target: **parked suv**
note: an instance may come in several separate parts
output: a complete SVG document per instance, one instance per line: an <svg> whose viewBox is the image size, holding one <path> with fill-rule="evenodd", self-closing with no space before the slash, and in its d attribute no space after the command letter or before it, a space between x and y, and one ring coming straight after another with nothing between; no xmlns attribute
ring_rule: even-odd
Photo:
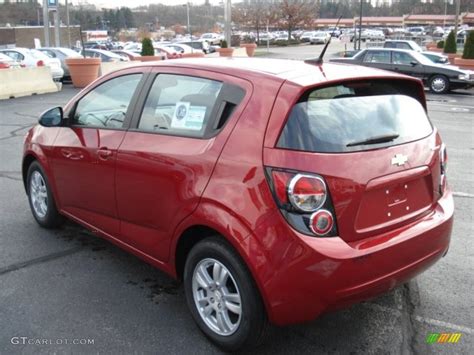
<svg viewBox="0 0 474 355"><path fill-rule="evenodd" d="M447 184L447 153L441 138L428 119L423 86L417 79L367 68L333 64L318 66L292 61L247 58L210 60L186 59L137 66L104 75L81 92L63 108L49 109L26 137L22 167L24 183L34 218L42 227L57 227L66 216L178 279L183 280L187 304L196 323L207 337L226 351L248 348L263 341L268 324L284 325L312 320L322 313L382 294L418 275L444 256L448 250L453 220L453 199Z"/></svg>

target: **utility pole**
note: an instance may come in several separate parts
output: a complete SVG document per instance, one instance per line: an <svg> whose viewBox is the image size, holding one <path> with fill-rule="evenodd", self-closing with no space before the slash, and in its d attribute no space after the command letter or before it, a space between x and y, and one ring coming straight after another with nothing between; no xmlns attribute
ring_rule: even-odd
<svg viewBox="0 0 474 355"><path fill-rule="evenodd" d="M67 27L68 43L68 47L71 48L71 39L70 26L70 22L69 5L69 1L67 0L65 1L66 11L66 23Z"/></svg>
<svg viewBox="0 0 474 355"><path fill-rule="evenodd" d="M49 13L47 0L43 0L43 15L44 35L44 42L43 46L49 47L50 45L49 26Z"/></svg>
<svg viewBox="0 0 474 355"><path fill-rule="evenodd" d="M224 16L225 22L224 27L225 39L229 47L231 47L231 0L225 0L224 9Z"/></svg>
<svg viewBox="0 0 474 355"><path fill-rule="evenodd" d="M456 0L455 24L454 32L456 44L457 46L457 36L459 23L460 7L460 0Z"/></svg>
<svg viewBox="0 0 474 355"><path fill-rule="evenodd" d="M362 24L362 20L363 4L363 0L360 0L360 5L359 22L359 28L358 45L358 49L360 52L361 46L361 40Z"/></svg>
<svg viewBox="0 0 474 355"><path fill-rule="evenodd" d="M190 24L190 14L189 9L190 11L190 6L189 2L186 3L187 11L187 26L188 32L190 39L191 41L192 39L192 34Z"/></svg>
<svg viewBox="0 0 474 355"><path fill-rule="evenodd" d="M55 45L56 47L60 47L60 25L59 12L59 8L56 8L54 11L54 16L55 34Z"/></svg>

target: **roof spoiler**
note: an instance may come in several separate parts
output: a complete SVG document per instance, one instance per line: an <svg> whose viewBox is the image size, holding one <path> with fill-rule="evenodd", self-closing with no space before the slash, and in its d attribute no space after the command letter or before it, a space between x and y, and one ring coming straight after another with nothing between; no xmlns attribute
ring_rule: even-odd
<svg viewBox="0 0 474 355"><path fill-rule="evenodd" d="M321 53L318 58L314 58L305 60L304 62L308 64L318 65L322 65L323 63L323 58L328 47L334 34L337 27L342 17L342 14L338 19L336 24L331 34L330 38L323 48L323 49Z"/></svg>

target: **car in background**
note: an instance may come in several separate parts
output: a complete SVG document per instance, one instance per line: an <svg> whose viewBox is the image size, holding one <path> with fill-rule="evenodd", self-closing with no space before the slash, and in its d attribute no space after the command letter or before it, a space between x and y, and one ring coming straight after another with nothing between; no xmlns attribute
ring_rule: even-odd
<svg viewBox="0 0 474 355"><path fill-rule="evenodd" d="M461 89L468 89L474 86L474 71L463 70L451 65L436 64L419 52L410 50L383 48L371 48L363 50L351 58L331 58L330 61L365 66L392 71L418 78L433 92L439 94L445 93L450 90Z"/></svg>
<svg viewBox="0 0 474 355"><path fill-rule="evenodd" d="M16 48L0 49L0 53L2 53L8 56L25 67L35 67L46 66L50 68L53 80L58 81L62 79L64 75L64 71L61 66L61 62L56 58L51 58L46 55L40 51L36 49L32 49L15 47Z"/></svg>
<svg viewBox="0 0 474 355"><path fill-rule="evenodd" d="M244 350L249 353L271 333L270 324L283 325L308 322L327 312L380 296L410 281L438 261L448 252L454 220L454 198L447 181L447 157L445 143L427 116L426 101L421 82L408 76L366 68L327 63L318 66L302 62L262 58L212 58L153 63L119 70L102 77L80 92L63 108L57 106L45 112L24 139L21 177L33 218L43 228L59 227L66 217L183 282L184 299L198 328L225 353ZM84 274L84 264L71 262L70 278ZM347 329L356 329L366 322L354 319ZM174 304L168 306L167 313L181 317ZM165 318L160 321L170 327L177 321ZM126 317L130 310L125 307L116 316ZM108 299L97 299L97 307Z"/></svg>
<svg viewBox="0 0 474 355"><path fill-rule="evenodd" d="M182 43L172 43L168 44L165 44L164 47L167 47L172 49L179 53L183 54L187 54L197 52L203 52L200 50L196 50L190 46Z"/></svg>
<svg viewBox="0 0 474 355"><path fill-rule="evenodd" d="M142 55L138 53L131 50L118 49L116 50L112 50L110 51L125 58L128 58L128 60L133 61L139 61L141 56Z"/></svg>
<svg viewBox="0 0 474 355"><path fill-rule="evenodd" d="M316 31L304 31L300 37L301 38L299 38L301 42L310 42L310 38L312 37L315 32Z"/></svg>
<svg viewBox="0 0 474 355"><path fill-rule="evenodd" d="M278 33L276 37L275 37L273 41L276 43L283 42L288 42L288 33L284 32L279 32L281 33ZM290 36L290 41L295 39L293 35Z"/></svg>
<svg viewBox="0 0 474 355"><path fill-rule="evenodd" d="M114 62L129 61L129 59L107 50L97 49L84 49L84 53L86 57L95 58L99 58L104 62Z"/></svg>
<svg viewBox="0 0 474 355"><path fill-rule="evenodd" d="M415 41L409 40L386 40L384 43L383 48L393 48L400 49L411 50L419 52L422 52L423 50Z"/></svg>
<svg viewBox="0 0 474 355"><path fill-rule="evenodd" d="M333 37L339 38L342 32L341 31L338 27L329 27L325 30Z"/></svg>
<svg viewBox="0 0 474 355"><path fill-rule="evenodd" d="M407 29L409 33L413 36L422 36L426 35L426 32L424 27L419 26L417 27L408 27Z"/></svg>
<svg viewBox="0 0 474 355"><path fill-rule="evenodd" d="M206 41L198 40L195 40L191 41L182 41L176 42L180 44L185 44L191 47L196 50L200 50L204 53L206 54L210 53L210 44Z"/></svg>
<svg viewBox="0 0 474 355"><path fill-rule="evenodd" d="M211 45L219 45L221 40L223 40L223 36L219 34L215 33L205 33L201 35L200 40L208 42Z"/></svg>
<svg viewBox="0 0 474 355"><path fill-rule="evenodd" d="M64 78L70 79L70 74L69 69L66 63L66 58L82 58L81 54L80 54L73 50L68 48L56 47L45 47L37 49L46 55L51 58L56 58L60 61L61 65L64 72Z"/></svg>
<svg viewBox="0 0 474 355"><path fill-rule="evenodd" d="M10 57L2 53L0 53L0 69L19 68L21 67L21 65Z"/></svg>
<svg viewBox="0 0 474 355"><path fill-rule="evenodd" d="M176 50L167 46L163 44L163 45L154 44L154 47L156 55L161 55L167 57L164 59L178 59L182 57L182 54Z"/></svg>
<svg viewBox="0 0 474 355"><path fill-rule="evenodd" d="M439 64L450 64L449 59L448 57L440 53L428 51L424 51L420 53L430 60L434 63Z"/></svg>
<svg viewBox="0 0 474 355"><path fill-rule="evenodd" d="M328 32L322 31L317 31L313 33L313 34L310 38L310 44L326 44L329 40L331 36Z"/></svg>

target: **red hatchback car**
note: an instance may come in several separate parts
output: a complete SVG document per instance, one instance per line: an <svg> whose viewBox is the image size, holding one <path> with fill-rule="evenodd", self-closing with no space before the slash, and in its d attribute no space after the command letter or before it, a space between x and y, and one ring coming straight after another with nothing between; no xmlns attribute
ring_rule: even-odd
<svg viewBox="0 0 474 355"><path fill-rule="evenodd" d="M54 108L43 114L38 125L29 131L24 146L23 177L33 215L42 227L57 227L64 215L184 282L187 304L197 324L206 336L225 350L247 348L261 342L268 324L283 325L311 320L322 313L385 293L428 268L447 252L453 223L453 199L446 182L447 152L438 133L428 119L422 83L416 79L382 71L339 64L312 65L294 61L259 59L190 59L137 66L103 76L72 99L64 109Z"/></svg>

